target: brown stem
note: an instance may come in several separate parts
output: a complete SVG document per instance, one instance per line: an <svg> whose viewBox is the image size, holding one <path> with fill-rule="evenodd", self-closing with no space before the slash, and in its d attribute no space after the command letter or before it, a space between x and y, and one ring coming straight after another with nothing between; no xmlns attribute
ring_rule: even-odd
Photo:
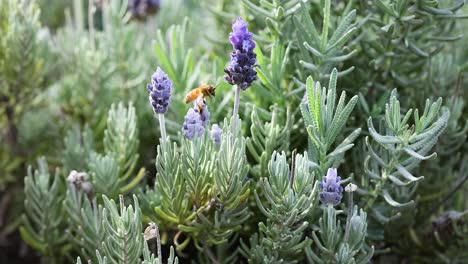
<svg viewBox="0 0 468 264"><path fill-rule="evenodd" d="M203 247L204 251L208 257L209 257L213 264L218 264L220 263L216 258L212 251L211 250L208 245L207 246L204 240L203 245Z"/></svg>
<svg viewBox="0 0 468 264"><path fill-rule="evenodd" d="M5 113L7 117L7 127L6 138L7 142L10 147L10 152L14 155L21 154L21 150L19 145L18 144L18 130L14 120L14 109L11 105L7 105L5 109Z"/></svg>
<svg viewBox="0 0 468 264"><path fill-rule="evenodd" d="M3 226L4 216L6 219L6 211L8 208L8 207L10 204L13 192L8 191L7 190L5 194L0 200L0 226ZM2 233L0 233L0 240L1 242Z"/></svg>
<svg viewBox="0 0 468 264"><path fill-rule="evenodd" d="M295 163L297 151L297 149L295 149L292 151L291 164L289 179L290 183L290 187L292 190L294 186L295 168Z"/></svg>
<svg viewBox="0 0 468 264"><path fill-rule="evenodd" d="M467 161L468 159L464 158L462 162L462 166L459 173L462 174L458 177L462 179L459 182L443 199L436 203L436 204L430 211L429 215L431 215L435 213L439 208L441 206L451 198L455 195L455 193L463 187L465 183L468 179L468 170Z"/></svg>

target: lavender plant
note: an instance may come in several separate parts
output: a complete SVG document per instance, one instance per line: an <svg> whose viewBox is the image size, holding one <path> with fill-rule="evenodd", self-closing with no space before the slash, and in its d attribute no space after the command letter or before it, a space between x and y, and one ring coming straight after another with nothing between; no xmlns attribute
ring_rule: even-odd
<svg viewBox="0 0 468 264"><path fill-rule="evenodd" d="M33 171L32 167L28 167L28 177L25 178L25 211L27 215L23 215L24 226L20 228L23 239L30 245L43 254L45 258L52 263L56 263L58 259L63 252L66 242L66 238L61 234L61 230L64 217L60 203L63 198L63 180L58 177L58 170L54 178L49 174L47 162L43 159L38 160L39 170Z"/></svg>
<svg viewBox="0 0 468 264"><path fill-rule="evenodd" d="M31 132L19 131L23 119L28 117L44 119L42 114L48 113L41 105L43 101L40 96L40 92L45 84L45 79L49 68L43 64L47 54L48 38L46 32L42 31L39 16L40 12L36 3L28 1L10 1L2 0L0 4L0 33L2 37L0 44L0 81L1 131L2 135L0 151L1 158L0 181L0 189L5 190L6 186L16 181L15 176L16 172L24 170L27 161L36 157L37 153L25 151L26 143L35 144L38 149L42 146L37 143L38 134ZM52 125L49 133L43 134L44 138L53 133L54 129ZM43 132L45 127L37 126L37 133ZM37 111L34 116L29 110L34 107ZM20 105L30 105L26 109Z"/></svg>
<svg viewBox="0 0 468 264"><path fill-rule="evenodd" d="M335 68L330 75L329 85L328 89L322 88L319 82L315 83L310 76L307 80L307 102L301 105L301 111L309 135L308 148L311 155L311 160L319 165L322 173L324 173L326 168L333 167L337 167L343 160L343 153L354 146L353 142L360 135L361 128L354 129L331 153L330 150L340 132L342 131L357 101L357 96L352 97L349 102L345 105L346 93L343 91L336 106L336 93L337 71Z"/></svg>
<svg viewBox="0 0 468 264"><path fill-rule="evenodd" d="M5 242L5 229L12 238L17 226L23 240L40 254L41 261L49 263L294 263L465 263L468 259L466 251L468 232L466 190L468 178L466 131L468 127L466 106L466 54L463 44L465 31L463 2L437 1L304 1L294 0L114 1L73 1L73 12L66 11L66 24L44 37L35 1L0 1L0 49L0 86L8 89L1 93L3 134L11 136L11 130L17 131L16 144L9 140L1 148L1 183L23 188L14 175L41 153L37 171L30 167L24 180L24 201L19 194L21 220L2 218L5 205L14 202L11 191L0 199L1 224L8 219L8 227L0 230L0 242ZM188 105L183 100L188 92L204 83L217 87L214 98L199 97ZM56 137L35 146L35 135L49 127L41 121L48 120ZM26 154L13 151L15 146L32 151ZM25 53L11 43L25 43ZM41 53L44 44L50 49ZM15 119L8 115L14 109Z"/></svg>
<svg viewBox="0 0 468 264"><path fill-rule="evenodd" d="M229 67L224 70L226 74L225 79L229 84L236 86L235 94L233 115L234 129L235 131L237 128L235 122L237 121L238 115L238 111L240 100L240 92L246 90L257 78L257 73L253 68L255 65L256 59L256 55L253 51L255 44L252 40L253 34L247 30L248 25L242 18L238 18L232 25L233 32L230 35L229 39L233 47L233 53L232 51Z"/></svg>
<svg viewBox="0 0 468 264"><path fill-rule="evenodd" d="M304 251L311 243L310 239L303 235L309 226L309 222L305 219L312 214L318 203L318 189L308 159L306 152L303 156L299 154L294 157L291 167L287 164L285 152L281 154L274 152L269 164L269 175L260 179L260 189L254 193L257 205L266 219L258 224L258 234L254 234L250 239L250 249L247 245L243 244L244 251L243 254L250 262L259 263L259 262L278 263L282 262L293 263L304 257ZM261 199L259 194L260 190L263 195Z"/></svg>

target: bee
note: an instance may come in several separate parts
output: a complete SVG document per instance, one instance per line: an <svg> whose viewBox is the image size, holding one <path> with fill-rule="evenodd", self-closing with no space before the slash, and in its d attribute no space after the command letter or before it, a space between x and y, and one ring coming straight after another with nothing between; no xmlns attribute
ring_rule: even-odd
<svg viewBox="0 0 468 264"><path fill-rule="evenodd" d="M205 98L209 98L215 96L215 93L216 87L212 85L202 85L190 91L185 97L184 102L187 104L192 102L201 97L204 101Z"/></svg>

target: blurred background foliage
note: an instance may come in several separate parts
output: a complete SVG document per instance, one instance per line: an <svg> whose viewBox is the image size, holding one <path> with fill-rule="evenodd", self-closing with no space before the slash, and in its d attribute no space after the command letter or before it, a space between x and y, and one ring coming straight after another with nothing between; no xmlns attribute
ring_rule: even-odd
<svg viewBox="0 0 468 264"><path fill-rule="evenodd" d="M224 256L231 261L246 259L256 263L266 260L261 255L273 254L271 264L282 256L274 256L278 232L294 238L311 264L326 254L313 246L333 233L313 237L312 232L325 227L324 220L319 220L322 213L312 213L276 230L275 225L284 222L281 213L269 210L281 205L288 210L313 211L312 189L292 194L287 192L270 195L284 204L273 206L264 199L269 185L270 166L277 163L286 168L294 149L316 163L315 176L318 181L332 163L341 173L358 185L357 205L367 211L358 215L368 223L366 243L359 242L359 261L366 261L369 245L375 245L374 263L429 262L462 263L468 259L468 9L462 0L377 0L377 1L335 1L335 0L161 0L159 13L137 18L126 7L131 0L0 0L0 263L13 259L37 261L39 253L45 263L75 262L77 255L104 264L96 249L107 255L111 264L117 257L108 249L100 248L100 240L124 224L128 229L121 239L127 235L142 245L142 238L133 232L140 232L142 221L159 221L154 207L168 202L154 193L160 186L155 186L156 167L154 165L160 137L157 122L148 103L146 84L157 66L162 67L174 82L173 102L166 117L168 133L181 149L187 143L179 135L187 107L182 103L186 92L206 82L217 86L216 97L209 100L212 123L223 127L223 120L232 114L233 89L222 79L231 48L228 38L232 21L240 15L249 22L249 30L255 34L258 80L242 95L240 112L244 139L240 140L248 161L249 193L245 190L229 195L248 195L248 211L241 208L223 210L223 214L187 228L180 223L160 222L163 241L168 246L183 229L189 246L176 245L180 257L214 248L219 259ZM346 92L350 104L349 114L331 111L331 116L341 116L339 134L331 140L323 130L318 134L309 129L308 114L299 105L312 102L303 96L313 90L308 76L328 87L324 94ZM89 172L94 200L65 182L72 170ZM285 261L303 260L294 245L282 241L280 254L290 255ZM210 220L239 222L220 227L208 235L207 243L199 246L200 234L215 226ZM109 200L125 194L126 204L134 204L133 210L117 212L125 207L122 200L119 207ZM411 137L413 123L431 140L422 142ZM344 216L325 209L322 218L334 223ZM352 259L348 243L330 245ZM314 136L328 147L321 150L313 145ZM401 176L387 182L381 171ZM403 116L396 121L386 116L386 110ZM184 217L191 221L192 208L185 206ZM141 223L128 226L125 214ZM309 206L298 206L296 201L309 198ZM198 253L199 262L214 260ZM285 181L286 173L276 173L278 181ZM314 223L312 229L301 229L303 223ZM401 120L408 113L409 126ZM316 109L330 109L330 105L320 105ZM440 124L439 130L432 130L432 124ZM125 137L125 143L112 138ZM108 220L109 226L98 226Z"/></svg>

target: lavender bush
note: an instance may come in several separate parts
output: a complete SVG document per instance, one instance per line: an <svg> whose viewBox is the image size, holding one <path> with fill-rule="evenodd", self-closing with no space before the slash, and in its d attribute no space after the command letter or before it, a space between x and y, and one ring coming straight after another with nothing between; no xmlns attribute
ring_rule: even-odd
<svg viewBox="0 0 468 264"><path fill-rule="evenodd" d="M468 112L465 106L468 68L466 8L463 1L425 1L381 0L373 1L251 0L233 1L221 0L185 1L75 0L68 4L31 0L0 0L0 208L0 262L13 263L298 263L468 263L468 201L466 193L468 174ZM205 83L216 86L216 96L209 98L198 97L192 104L184 104L185 94ZM66 8L56 19L57 9Z"/></svg>

